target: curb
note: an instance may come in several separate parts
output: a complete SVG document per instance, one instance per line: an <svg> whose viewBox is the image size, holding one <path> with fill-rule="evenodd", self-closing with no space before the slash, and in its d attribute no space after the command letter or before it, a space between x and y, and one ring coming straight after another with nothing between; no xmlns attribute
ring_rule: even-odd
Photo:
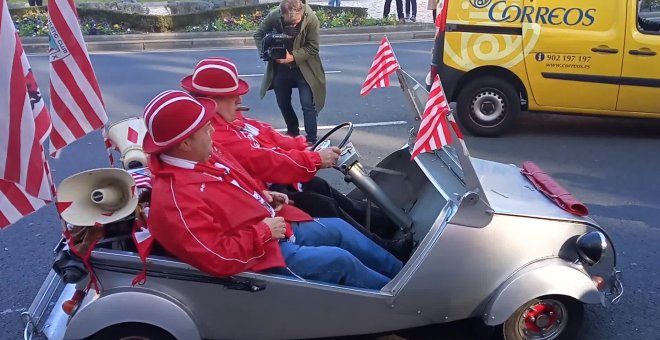
<svg viewBox="0 0 660 340"><path fill-rule="evenodd" d="M138 51L149 51L187 49L228 48L255 47L254 41L252 37L253 32L199 32L197 33L160 33L96 36L85 36L86 45L89 52ZM333 44L380 41L385 34L390 41L426 39L432 39L435 34L435 26L431 24L410 24L406 25L321 29L320 44ZM24 51L29 54L48 54L48 37L27 37L22 39Z"/></svg>

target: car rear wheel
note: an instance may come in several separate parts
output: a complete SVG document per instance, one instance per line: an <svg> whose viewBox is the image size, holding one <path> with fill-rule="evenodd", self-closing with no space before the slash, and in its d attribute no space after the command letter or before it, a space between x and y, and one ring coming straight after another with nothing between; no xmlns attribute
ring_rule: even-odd
<svg viewBox="0 0 660 340"><path fill-rule="evenodd" d="M531 300L522 306L504 323L503 327L504 339L509 340L542 340L573 339L580 327L582 322L584 312L584 308L582 303L570 297L558 296L549 296Z"/></svg>
<svg viewBox="0 0 660 340"><path fill-rule="evenodd" d="M177 340L170 333L158 327L152 325L140 323L123 323L108 327L100 331L90 338L92 340Z"/></svg>
<svg viewBox="0 0 660 340"><path fill-rule="evenodd" d="M514 87L505 79L494 77L480 77L472 80L462 89L458 95L457 102L457 109L458 117L463 127L476 136L498 136L510 127L520 112L521 107L518 93Z"/></svg>

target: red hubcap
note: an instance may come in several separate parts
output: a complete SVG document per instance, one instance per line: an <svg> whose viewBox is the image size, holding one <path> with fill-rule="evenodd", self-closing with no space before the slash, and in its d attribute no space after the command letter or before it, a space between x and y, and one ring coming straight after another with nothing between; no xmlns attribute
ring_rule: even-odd
<svg viewBox="0 0 660 340"><path fill-rule="evenodd" d="M526 329L533 332L539 332L543 329L549 327L554 324L557 320L558 316L556 310L552 305L548 304L541 303L530 307L524 316L524 321Z"/></svg>

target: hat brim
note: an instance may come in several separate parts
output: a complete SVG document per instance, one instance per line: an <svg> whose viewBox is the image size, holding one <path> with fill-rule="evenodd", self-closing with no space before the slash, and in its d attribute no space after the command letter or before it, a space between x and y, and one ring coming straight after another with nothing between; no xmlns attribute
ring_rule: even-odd
<svg viewBox="0 0 660 340"><path fill-rule="evenodd" d="M211 96L226 96L245 95L249 90L249 84L244 80L239 78L238 81L239 82L238 87L234 91L228 92L219 92L209 91L197 89L193 87L192 78L192 74L183 78L180 83L182 88L192 94L198 95Z"/></svg>
<svg viewBox="0 0 660 340"><path fill-rule="evenodd" d="M189 137L203 127L213 118L216 113L216 103L212 99L204 98L195 98L204 108L205 112L203 118L197 126L186 134L177 139L174 140L166 145L160 146L156 144L148 129L143 141L143 152L150 154L159 154L168 150L177 145Z"/></svg>

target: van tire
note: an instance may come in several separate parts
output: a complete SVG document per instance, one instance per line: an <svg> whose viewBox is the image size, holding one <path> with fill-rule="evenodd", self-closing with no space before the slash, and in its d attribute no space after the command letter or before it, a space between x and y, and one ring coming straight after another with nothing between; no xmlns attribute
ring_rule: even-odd
<svg viewBox="0 0 660 340"><path fill-rule="evenodd" d="M162 340L177 340L170 333L161 328L148 324L134 322L118 324L105 328L88 339L93 340L112 340L135 339Z"/></svg>
<svg viewBox="0 0 660 340"><path fill-rule="evenodd" d="M520 101L518 91L507 80L502 78L489 76L490 77L478 77L469 82L459 93L457 99L457 116L463 127L472 134L477 136L492 137L500 135L511 127L521 110Z"/></svg>

